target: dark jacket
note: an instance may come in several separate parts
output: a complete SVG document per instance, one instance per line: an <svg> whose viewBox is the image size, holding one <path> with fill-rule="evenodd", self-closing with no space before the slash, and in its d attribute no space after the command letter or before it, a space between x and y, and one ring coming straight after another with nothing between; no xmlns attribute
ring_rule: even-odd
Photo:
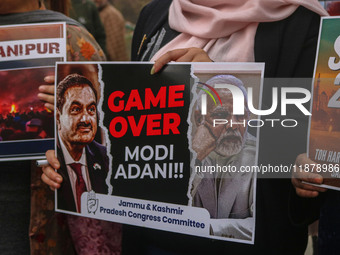
<svg viewBox="0 0 340 255"><path fill-rule="evenodd" d="M289 174L280 179L258 178L256 190L256 217L255 244L252 245L213 240L185 235L126 226L123 232L123 251L127 254L162 254L161 251L175 252L175 254L303 254L307 243L307 224L314 220L317 214L309 216L309 220L298 226L293 223L290 218L298 218L289 214L289 198L292 188ZM310 90L313 73L319 26L320 16L300 6L291 16L281 21L266 23L260 23L256 33L254 50L256 62L265 62L265 78L308 78L291 83L286 80L280 83L267 80L264 85L263 100L263 109L268 109L271 104L271 88L283 86L303 87ZM293 118L298 120L299 124L296 128L270 127L262 127L260 133L260 145L259 164L268 165L286 165L293 164L297 155L306 151L306 147L308 123L308 118L298 111L292 111L286 118ZM151 2L141 13L136 27L132 44L132 60L140 60L143 55L152 36L161 28L168 28L168 9L172 0L157 0ZM162 44L174 38L179 33L170 29L165 36L166 40ZM278 111L265 118L282 118L281 113ZM132 240L139 242L133 246L129 245ZM304 105L308 109L310 105Z"/></svg>

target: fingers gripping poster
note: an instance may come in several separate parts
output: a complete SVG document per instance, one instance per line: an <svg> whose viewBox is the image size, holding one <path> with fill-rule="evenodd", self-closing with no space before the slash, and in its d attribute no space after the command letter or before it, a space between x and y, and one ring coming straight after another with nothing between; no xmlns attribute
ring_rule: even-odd
<svg viewBox="0 0 340 255"><path fill-rule="evenodd" d="M264 68L263 64L190 63L182 64L169 64L159 73L150 75L151 63L57 63L56 108L56 152L61 165L58 171L63 177L61 188L56 191L56 205L57 211L127 224L223 240L250 243L254 243L255 217L256 174L239 170L243 166L257 165L257 150L258 132L247 125L248 121L255 118L249 111L247 104L247 87L253 87L254 106L258 107L261 90L261 80Z"/></svg>

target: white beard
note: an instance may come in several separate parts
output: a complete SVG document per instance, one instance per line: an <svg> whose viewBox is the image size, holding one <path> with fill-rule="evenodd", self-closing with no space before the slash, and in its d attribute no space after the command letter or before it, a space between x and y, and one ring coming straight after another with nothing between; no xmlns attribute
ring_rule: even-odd
<svg viewBox="0 0 340 255"><path fill-rule="evenodd" d="M245 131L243 138L239 130L235 130L237 131L228 131L223 134L218 138L217 143L215 150L216 153L222 156L229 157L239 153L243 147L244 144L246 139L246 133ZM228 141L228 136L229 138L234 137L232 138L237 140L235 141Z"/></svg>

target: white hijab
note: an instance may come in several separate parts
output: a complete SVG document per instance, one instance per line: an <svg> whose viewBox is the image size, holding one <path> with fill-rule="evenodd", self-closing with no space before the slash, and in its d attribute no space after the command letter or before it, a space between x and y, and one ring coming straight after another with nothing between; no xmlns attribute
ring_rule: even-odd
<svg viewBox="0 0 340 255"><path fill-rule="evenodd" d="M291 15L300 5L322 16L329 15L317 0L173 0L169 10L169 24L171 28L182 33L175 38L158 51L152 59L155 60L168 51L183 48L195 47L204 49L212 60L224 62L254 62L254 40L257 27L260 22L271 22L284 19Z"/></svg>

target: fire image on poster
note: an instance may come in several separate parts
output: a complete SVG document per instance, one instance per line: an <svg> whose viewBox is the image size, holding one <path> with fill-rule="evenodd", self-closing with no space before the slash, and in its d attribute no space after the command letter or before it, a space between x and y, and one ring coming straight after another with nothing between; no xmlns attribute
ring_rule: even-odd
<svg viewBox="0 0 340 255"><path fill-rule="evenodd" d="M321 20L319 37L318 50L315 64L313 94L312 115L310 123L308 152L311 159L318 163L317 165L316 172L323 175L325 187L336 189L340 188L340 132L340 63L339 59L340 53L340 34L337 28L340 23L339 17L326 17Z"/></svg>
<svg viewBox="0 0 340 255"><path fill-rule="evenodd" d="M41 84L45 84L44 77L50 75L54 75L55 61L66 61L66 32L64 23L42 23L38 24L7 26L1 26L0 33L0 148L0 161L16 160L21 159L35 159L44 157L46 150L54 148L54 117L53 113L44 107L44 103L38 99L39 87Z"/></svg>
<svg viewBox="0 0 340 255"><path fill-rule="evenodd" d="M258 130L247 123L258 119L249 110L247 97L251 95L253 107L259 109L264 64L248 63L175 63L167 65L160 73L150 75L152 63L85 63L73 62L71 63L58 63L56 73L56 154L62 166L57 170L63 177L63 183L56 193L56 210L60 212L157 229L235 242L254 243L256 196L256 173L239 170L243 167L257 165Z"/></svg>

